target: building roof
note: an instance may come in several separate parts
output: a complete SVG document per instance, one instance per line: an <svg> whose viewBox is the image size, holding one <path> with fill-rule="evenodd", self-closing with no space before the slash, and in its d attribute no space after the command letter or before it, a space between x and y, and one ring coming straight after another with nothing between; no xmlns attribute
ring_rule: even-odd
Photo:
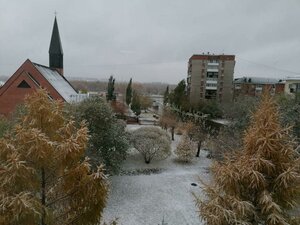
<svg viewBox="0 0 300 225"><path fill-rule="evenodd" d="M49 53L52 54L63 54L63 51L60 37L57 22L56 18L55 16L54 24L52 32L51 40L49 49Z"/></svg>
<svg viewBox="0 0 300 225"><path fill-rule="evenodd" d="M195 54L191 56L189 60L228 60L232 61L235 60L235 55L228 55L220 54L222 55L206 54Z"/></svg>
<svg viewBox="0 0 300 225"><path fill-rule="evenodd" d="M258 84L275 84L280 82L281 80L273 78L257 77L240 77L242 78L238 78L234 79L234 83L237 84L245 83Z"/></svg>
<svg viewBox="0 0 300 225"><path fill-rule="evenodd" d="M74 96L78 94L77 93L70 83L61 75L54 69L35 63L32 64L35 66L35 67L44 77L56 90L67 102L71 102Z"/></svg>
<svg viewBox="0 0 300 225"><path fill-rule="evenodd" d="M300 81L300 75L296 76L290 76L285 79L288 81Z"/></svg>

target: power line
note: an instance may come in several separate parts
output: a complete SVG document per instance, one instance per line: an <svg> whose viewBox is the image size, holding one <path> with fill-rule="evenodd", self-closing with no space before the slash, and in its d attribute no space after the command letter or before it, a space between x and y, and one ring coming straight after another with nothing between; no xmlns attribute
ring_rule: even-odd
<svg viewBox="0 0 300 225"><path fill-rule="evenodd" d="M261 63L258 63L250 60L244 59L240 57L238 57L238 59L249 63L252 64L256 65L261 66L275 70L284 72L289 73L295 74L298 75L300 74L300 72L297 72L284 69L276 67Z"/></svg>

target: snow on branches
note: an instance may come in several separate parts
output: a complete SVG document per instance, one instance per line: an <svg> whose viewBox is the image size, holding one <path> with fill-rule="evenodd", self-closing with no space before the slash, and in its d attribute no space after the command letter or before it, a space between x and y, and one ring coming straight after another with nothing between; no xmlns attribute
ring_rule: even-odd
<svg viewBox="0 0 300 225"><path fill-rule="evenodd" d="M171 153L171 149L170 145L171 143L170 138L166 132L161 129L157 127L142 127L132 132L132 136L131 138L133 146L143 155L144 159L147 164L151 162L152 159L164 159L168 157Z"/></svg>
<svg viewBox="0 0 300 225"><path fill-rule="evenodd" d="M283 224L299 224L300 220L292 215L290 210L299 206L300 188L300 169L299 156L295 148L295 143L290 134L291 128L286 127L282 128L279 121L279 114L274 100L269 95L263 95L259 108L253 115L251 124L244 136L242 150L235 153L228 157L222 162L215 163L212 168L213 181L209 184L203 183L203 189L206 194L207 198L203 200L199 196L195 195L201 218L206 221L208 225L239 224L264 224L268 225Z"/></svg>

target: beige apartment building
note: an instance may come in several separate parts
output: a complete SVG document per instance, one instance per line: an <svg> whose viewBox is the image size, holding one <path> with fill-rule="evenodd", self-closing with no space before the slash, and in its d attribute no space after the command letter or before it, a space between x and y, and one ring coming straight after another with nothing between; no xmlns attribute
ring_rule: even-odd
<svg viewBox="0 0 300 225"><path fill-rule="evenodd" d="M196 105L202 101L211 99L217 101L221 103L227 103L232 101L233 97L233 78L235 62L235 55L223 55L204 54L200 55L194 55L190 57L188 64L187 91L191 104Z"/></svg>
<svg viewBox="0 0 300 225"><path fill-rule="evenodd" d="M285 85L284 92L289 95L293 97L295 97L297 93L298 96L300 92L300 76L294 76L292 77L287 77L285 81Z"/></svg>

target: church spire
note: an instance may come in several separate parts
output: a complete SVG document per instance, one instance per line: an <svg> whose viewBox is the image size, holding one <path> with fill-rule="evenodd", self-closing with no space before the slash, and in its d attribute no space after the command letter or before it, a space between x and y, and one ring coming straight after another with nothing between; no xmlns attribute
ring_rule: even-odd
<svg viewBox="0 0 300 225"><path fill-rule="evenodd" d="M63 75L63 51L59 33L56 16L55 15L54 25L53 27L51 40L49 50L49 67L57 69L60 74Z"/></svg>

